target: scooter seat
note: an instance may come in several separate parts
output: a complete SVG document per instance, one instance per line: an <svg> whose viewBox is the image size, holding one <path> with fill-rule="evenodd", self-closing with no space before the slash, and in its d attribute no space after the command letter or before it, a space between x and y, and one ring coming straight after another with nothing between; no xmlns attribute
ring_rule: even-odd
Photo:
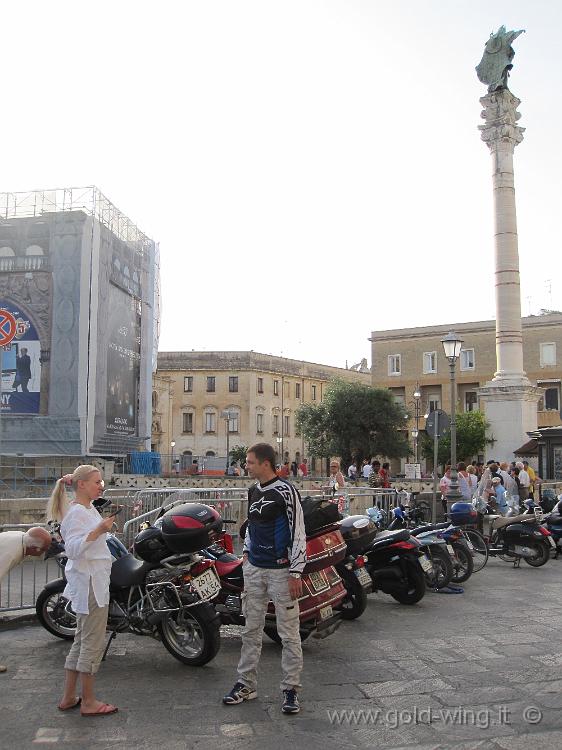
<svg viewBox="0 0 562 750"><path fill-rule="evenodd" d="M444 523L433 524L429 524L415 528L415 529L410 531L411 535L416 536L423 533L430 531L442 530L450 527L452 523L448 522L442 522Z"/></svg>
<svg viewBox="0 0 562 750"><path fill-rule="evenodd" d="M392 544L401 541L405 541L411 537L410 532L406 529L400 529L402 530L388 531L383 531L379 533L371 544L368 549L374 549Z"/></svg>
<svg viewBox="0 0 562 750"><path fill-rule="evenodd" d="M492 529L498 529L515 523L528 522L536 522L536 518L534 514L521 514L515 516L509 517L505 517L499 516L493 521L492 525Z"/></svg>

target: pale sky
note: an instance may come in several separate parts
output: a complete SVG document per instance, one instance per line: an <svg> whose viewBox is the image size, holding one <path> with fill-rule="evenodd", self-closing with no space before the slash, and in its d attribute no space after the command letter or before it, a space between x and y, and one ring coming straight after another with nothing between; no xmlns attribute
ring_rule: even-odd
<svg viewBox="0 0 562 750"><path fill-rule="evenodd" d="M487 92L474 73L489 34L503 23L510 29L527 29L516 41L510 89L519 99L526 140L516 148L515 167L523 314L536 313L542 307L562 308L560 241L556 227L562 211L562 98L560 50L562 4L556 0L229 0L27 2L2 3L2 144L0 192L95 184L145 232L160 242L163 315L160 350L253 350L340 366L370 359L370 331L494 318L491 157L476 127L481 123L479 98Z"/></svg>

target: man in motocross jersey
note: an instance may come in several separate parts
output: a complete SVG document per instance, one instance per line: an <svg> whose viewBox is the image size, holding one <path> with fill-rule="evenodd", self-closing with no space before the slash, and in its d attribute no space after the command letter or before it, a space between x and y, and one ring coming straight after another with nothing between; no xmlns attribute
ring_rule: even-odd
<svg viewBox="0 0 562 750"><path fill-rule="evenodd" d="M246 465L250 477L259 480L248 491L248 522L243 552L244 591L242 595L242 606L245 619L240 660L238 666L238 680L232 689L223 699L223 704L230 705L257 698L257 671L262 645L262 635L268 603L271 599L275 605L277 629L282 641L282 678L281 687L284 697L282 708L283 713L296 713L300 710L297 695L303 663L299 626L299 608L298 599L302 594L301 575L306 562L306 536L299 492L288 482L276 476L275 469L275 452L270 444L260 443L248 449Z"/></svg>

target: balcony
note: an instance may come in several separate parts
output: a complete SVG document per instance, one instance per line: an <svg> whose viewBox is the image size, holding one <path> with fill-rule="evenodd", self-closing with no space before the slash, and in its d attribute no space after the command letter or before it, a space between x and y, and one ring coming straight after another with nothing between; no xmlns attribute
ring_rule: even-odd
<svg viewBox="0 0 562 750"><path fill-rule="evenodd" d="M550 409L548 410L538 410L537 414L537 418L538 428L558 426L562 424L562 420L561 415L559 411L554 409Z"/></svg>
<svg viewBox="0 0 562 750"><path fill-rule="evenodd" d="M22 272L45 271L50 270L48 259L44 256L36 255L38 256L4 256L0 257L0 273L7 272Z"/></svg>

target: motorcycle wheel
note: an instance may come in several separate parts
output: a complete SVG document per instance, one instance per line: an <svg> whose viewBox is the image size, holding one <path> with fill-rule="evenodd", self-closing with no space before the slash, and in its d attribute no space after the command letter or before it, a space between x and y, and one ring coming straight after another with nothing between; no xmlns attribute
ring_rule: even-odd
<svg viewBox="0 0 562 750"><path fill-rule="evenodd" d="M418 562L406 561L408 581L408 587L406 590L393 592L391 595L395 600L402 604L411 605L418 603L425 595L426 587L425 577L422 569Z"/></svg>
<svg viewBox="0 0 562 750"><path fill-rule="evenodd" d="M346 591L346 596L339 608L343 620L352 620L356 619L365 611L367 604L367 595L363 587L356 576L353 571L348 571L348 575L343 575L342 578Z"/></svg>
<svg viewBox="0 0 562 750"><path fill-rule="evenodd" d="M448 552L439 548L428 548L428 552L435 570L431 573L426 573L425 576L428 587L434 589L441 589L447 586L452 579L454 573L452 560Z"/></svg>
<svg viewBox="0 0 562 750"><path fill-rule="evenodd" d="M69 613L65 608L69 601L61 595L65 587L65 582L61 581L60 587L55 590L44 589L39 595L36 601L36 612L39 622L48 632L62 639L69 640L73 640L76 628L76 619L74 614Z"/></svg>
<svg viewBox="0 0 562 750"><path fill-rule="evenodd" d="M453 567L454 573L451 580L456 583L463 583L469 579L473 572L474 564L472 555L466 545L454 541L452 545L455 551L455 559L453 559Z"/></svg>
<svg viewBox="0 0 562 750"><path fill-rule="evenodd" d="M281 645L282 641L274 625L264 625L264 633L273 641L279 645ZM305 630L301 629L300 632L301 643L308 639L311 634L311 630Z"/></svg>
<svg viewBox="0 0 562 750"><path fill-rule="evenodd" d="M208 604L202 604L195 607L172 613L158 624L158 629L163 644L172 656L183 663L192 666L201 666L212 660L218 652L220 647L220 619L212 606Z"/></svg>
<svg viewBox="0 0 562 750"><path fill-rule="evenodd" d="M527 564L533 567L540 567L546 563L550 558L550 553L549 546L540 543L537 545L532 545L533 549L535 549L537 553L535 557L531 558L524 558Z"/></svg>

